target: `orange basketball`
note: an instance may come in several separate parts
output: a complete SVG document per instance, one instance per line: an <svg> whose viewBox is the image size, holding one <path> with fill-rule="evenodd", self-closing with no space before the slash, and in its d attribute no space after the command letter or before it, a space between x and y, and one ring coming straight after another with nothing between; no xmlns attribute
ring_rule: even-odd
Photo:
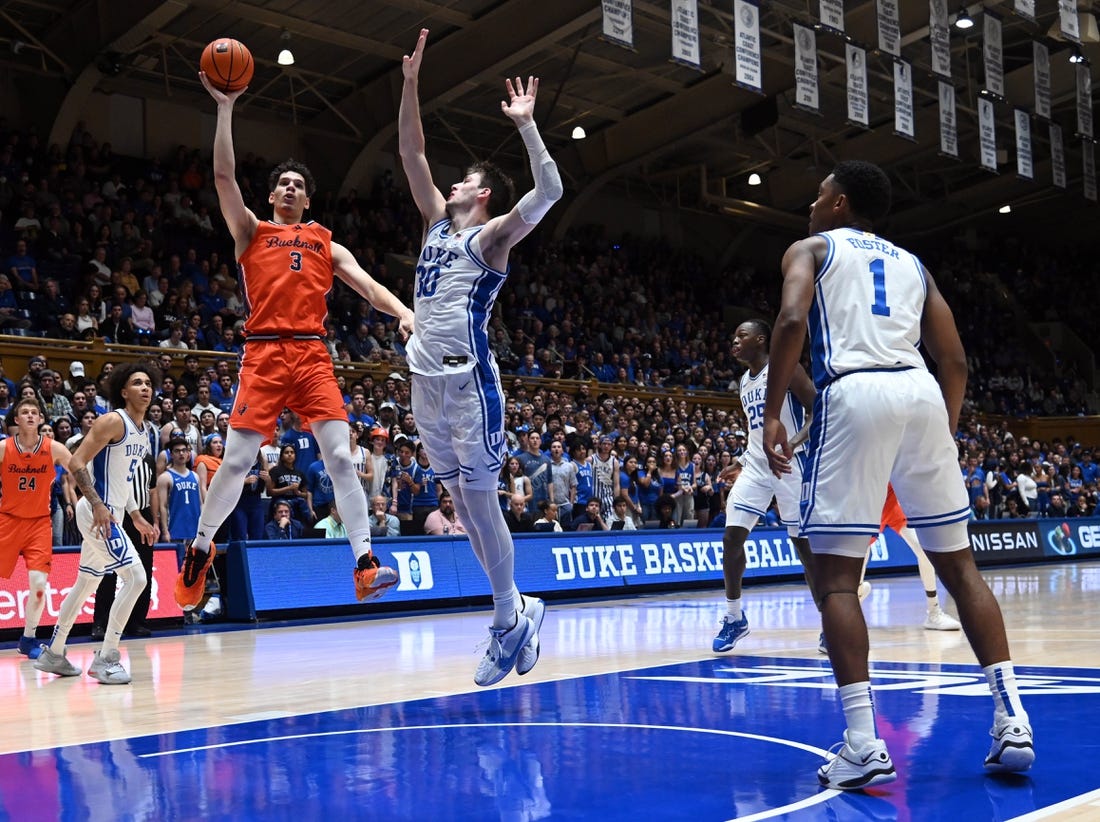
<svg viewBox="0 0 1100 822"><path fill-rule="evenodd" d="M254 61L248 48L233 38L221 38L208 44L203 51L200 60L200 67L215 88L223 92L232 92L242 89L250 83L254 70Z"/></svg>

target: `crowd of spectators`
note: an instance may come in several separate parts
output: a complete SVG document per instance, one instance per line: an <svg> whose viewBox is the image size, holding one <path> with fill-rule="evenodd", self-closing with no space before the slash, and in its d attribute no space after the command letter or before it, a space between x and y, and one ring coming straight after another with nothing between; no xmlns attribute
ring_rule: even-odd
<svg viewBox="0 0 1100 822"><path fill-rule="evenodd" d="M720 272L698 256L646 237L611 238L593 225L573 231L563 243L532 238L515 252L509 282L490 324L490 342L506 378L508 459L499 480L502 505L515 529L720 526L728 486L721 475L746 446L744 419L720 405L660 393L674 387L726 391L742 370L730 355L723 307L734 304L770 318L779 300L776 278L746 265ZM232 243L220 217L208 158L183 146L167 159L122 158L79 125L67 146L44 146L35 134L0 125L0 331L66 340L101 338L161 348L166 379L150 415L159 427L176 423L198 459L215 434L224 442L246 305L232 262ZM1034 311L1054 310L1043 279L1064 275L1056 262L1032 256L1036 274L955 252L940 252L930 263L959 320L974 374L963 416L1089 413L1087 382L1070 367L1044 367L1029 336L1017 333L1020 298ZM444 509L445 498L418 443L396 324L338 281L331 295L328 343L334 361L384 363L390 378L343 384L356 440L377 463L364 487L378 519L377 534L421 533L430 514ZM960 467L970 489L975 517L1091 513L1098 501L1092 451L1076 443L1031 443L971 422L960 436ZM317 195L313 212L374 276L411 304L412 281L387 270L387 259L415 255L421 228L412 200L384 173L369 192ZM54 435L75 446L93 416L106 410L102 374L88 376L78 361L63 374L35 358L17 379L0 381L0 411L26 390L42 400ZM303 529L338 530L338 517L310 494L308 476L317 461L297 424L283 420L277 440L292 446L291 468L300 475L296 490L271 489ZM261 216L267 214L268 160L248 153L240 162L238 177L245 203ZM225 354L212 370L200 371L195 349ZM536 377L585 379L568 391L549 388ZM652 388L653 400L622 393L627 385ZM439 527L461 533L451 513ZM1072 307L1064 315L1075 324L1086 318Z"/></svg>

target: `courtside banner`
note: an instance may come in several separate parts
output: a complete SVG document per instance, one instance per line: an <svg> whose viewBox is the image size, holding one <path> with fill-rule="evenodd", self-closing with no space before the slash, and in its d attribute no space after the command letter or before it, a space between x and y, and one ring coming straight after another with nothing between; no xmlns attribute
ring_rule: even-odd
<svg viewBox="0 0 1100 822"><path fill-rule="evenodd" d="M971 547L978 565L1000 564L1040 559L1045 556L1040 541L1038 525L1040 521L1032 519L1020 520L993 520L969 523L968 527Z"/></svg>
<svg viewBox="0 0 1100 822"><path fill-rule="evenodd" d="M522 591L606 591L610 596L641 586L673 587L685 583L710 582L717 584L722 580L722 530L570 532L515 535L515 580ZM355 605L351 554L345 541L312 540L236 543L229 545L226 613L232 619L252 619L265 612ZM490 596L489 584L465 537L378 538L372 546L382 562L397 569L401 582L385 595L385 603L407 603L416 608L434 601ZM763 580L802 576L802 566L785 529L762 528L753 530L746 541L746 578ZM894 536L872 550L870 568L913 568L916 562L902 540Z"/></svg>
<svg viewBox="0 0 1100 822"><path fill-rule="evenodd" d="M620 595L652 587L673 590L686 584L708 583L718 588L722 580L722 531L715 529L514 534L516 583L522 591ZM352 575L353 561L346 540L314 540L238 543L229 545L226 613L232 619L255 619L258 614L335 607L359 606L369 613L371 602L356 603ZM382 562L398 570L401 582L384 596L384 612L431 608L435 602L471 599L486 600L490 595L489 584L465 537L377 538L373 547ZM1100 519L1070 519L1068 541L1055 549L1051 532L1061 527L1060 521L1027 519L974 522L969 525L971 547L979 565L1006 564L1100 552ZM763 582L802 577L802 566L785 529L756 528L746 538L746 578ZM890 529L870 547L870 570L916 571L915 557L905 541ZM161 579L160 590L169 591L176 575L173 565L169 580Z"/></svg>
<svg viewBox="0 0 1100 822"><path fill-rule="evenodd" d="M176 545L166 544L154 549L152 586L148 620L183 616L174 599L173 592L178 570ZM45 595L45 606L39 627L56 625L60 604L76 579L79 562L79 546L67 546L54 549L51 569ZM24 563L19 560L11 579L0 578L0 628L22 628L25 622L26 604L29 594L28 576ZM92 622L95 600L94 595L86 601L77 618L77 624ZM39 637L45 639L45 633L40 629Z"/></svg>
<svg viewBox="0 0 1100 822"><path fill-rule="evenodd" d="M1072 519L1061 521L1054 519L1041 520L1039 527L1040 540L1044 554L1049 557L1057 557L1066 558L1085 555L1100 555L1100 521L1093 519Z"/></svg>

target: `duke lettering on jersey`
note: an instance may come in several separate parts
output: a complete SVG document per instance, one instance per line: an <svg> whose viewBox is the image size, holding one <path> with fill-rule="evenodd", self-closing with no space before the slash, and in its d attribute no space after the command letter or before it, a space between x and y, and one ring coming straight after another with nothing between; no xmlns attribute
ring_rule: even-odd
<svg viewBox="0 0 1100 822"><path fill-rule="evenodd" d="M478 363L487 364L493 361L489 346L487 327L493 305L507 275L488 266L481 257L479 241L480 227L474 227L452 234L450 219L443 219L431 227L417 265L414 304L416 331L406 348L410 369L416 374L435 376L472 370Z"/></svg>
<svg viewBox="0 0 1100 822"><path fill-rule="evenodd" d="M136 423L121 409L114 412L120 416L124 424L124 433L119 441L112 443L95 455L92 462L92 472L96 491L105 504L116 517L120 517L124 511L126 502L130 495L130 485L135 470L149 452L150 438L148 423Z"/></svg>

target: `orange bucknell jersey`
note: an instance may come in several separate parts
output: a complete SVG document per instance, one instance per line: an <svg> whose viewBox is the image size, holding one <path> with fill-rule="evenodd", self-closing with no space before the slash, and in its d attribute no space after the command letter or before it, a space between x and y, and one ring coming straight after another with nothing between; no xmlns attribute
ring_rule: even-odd
<svg viewBox="0 0 1100 822"><path fill-rule="evenodd" d="M326 334L325 321L327 314L326 296L333 286L333 271L331 249L331 231L312 221L290 225L284 225L269 221L261 221L251 242L238 261L240 279L249 314L245 324L245 335L286 334Z"/></svg>
<svg viewBox="0 0 1100 822"><path fill-rule="evenodd" d="M888 527L899 533L907 524L907 518L898 501L893 490L892 485L889 485L887 498L883 510L880 523L880 532Z"/></svg>
<svg viewBox="0 0 1100 822"><path fill-rule="evenodd" d="M11 516L30 519L49 516L51 487L55 477L54 464L50 441L40 436L35 447L29 450L20 450L16 437L8 438L0 468L0 482L2 486L2 498L0 502L0 512Z"/></svg>

